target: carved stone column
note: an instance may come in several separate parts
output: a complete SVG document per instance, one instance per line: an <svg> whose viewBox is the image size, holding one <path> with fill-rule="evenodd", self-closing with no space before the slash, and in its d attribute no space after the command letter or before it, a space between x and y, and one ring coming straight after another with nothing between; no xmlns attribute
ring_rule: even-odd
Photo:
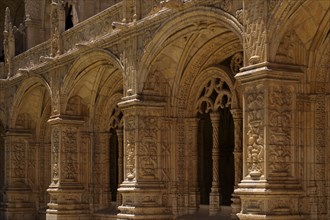
<svg viewBox="0 0 330 220"><path fill-rule="evenodd" d="M197 212L199 207L199 200L200 194L199 196L198 175L198 145L197 141L198 135L198 124L199 120L197 118L193 118L191 119L187 119L188 125L190 129L189 129L187 137L188 137L188 141L187 141L190 146L187 148L190 149L190 154L187 156L191 159L189 159L189 174L190 174L188 178L189 184L189 214L193 214Z"/></svg>
<svg viewBox="0 0 330 220"><path fill-rule="evenodd" d="M118 219L172 219L167 202L163 200L165 189L164 184L160 179L161 170L160 167L160 154L161 134L160 121L161 111L163 107L163 102L157 100L149 101L143 96L143 101L137 97L129 99L118 104L125 116L124 121L124 180L118 189L122 195L122 204L119 208L120 212L117 216Z"/></svg>
<svg viewBox="0 0 330 220"><path fill-rule="evenodd" d="M4 47L4 51L5 61L4 59L5 67L5 72L7 75L7 77L9 77L13 76L13 69L12 60L15 55L15 41L13 29L13 26L11 22L10 11L8 7L6 9L4 29L3 35L4 33L4 43L3 41Z"/></svg>
<svg viewBox="0 0 330 220"><path fill-rule="evenodd" d="M25 131L20 131L16 130L7 132L5 138L5 174L4 197L3 212L5 212L1 215L5 219L35 219L36 215L36 208L34 198L32 191L31 186L28 181L28 172L34 172L34 170L28 171L28 162L29 139L31 138L31 134Z"/></svg>
<svg viewBox="0 0 330 220"><path fill-rule="evenodd" d="M81 120L75 118L71 118L63 116L57 116L48 120L52 128L51 141L51 153L52 181L47 191L50 195L50 201L48 204L48 208L46 212L46 219L49 220L79 219L80 220L89 219L89 209L88 200L84 194L86 193L81 182L81 167L79 143L81 136L80 128L84 122Z"/></svg>
<svg viewBox="0 0 330 220"><path fill-rule="evenodd" d="M212 169L213 171L212 184L210 196L210 201L209 214L211 215L215 215L220 211L221 207L220 208L221 198L220 192L219 169L220 150L219 143L219 128L220 116L219 112L211 112L210 115L212 125L213 135L212 159Z"/></svg>
<svg viewBox="0 0 330 220"><path fill-rule="evenodd" d="M265 218L274 220L279 219L288 219L292 220L301 219L298 208L299 198L302 192L301 187L297 180L297 162L295 153L297 146L295 137L296 99L297 83L301 75L300 69L294 66L264 63L255 66L245 67L236 77L242 83L244 104L243 137L243 174L244 178L235 191L235 194L239 195L242 203L241 207L241 211L238 215L240 219L256 219Z"/></svg>
<svg viewBox="0 0 330 220"><path fill-rule="evenodd" d="M64 6L62 2L57 0L52 0L51 7L51 15L50 13L51 20L51 50L50 57L54 57L59 55L63 53L63 43L61 37L63 31L64 33L65 29L65 11Z"/></svg>
<svg viewBox="0 0 330 220"><path fill-rule="evenodd" d="M121 128L120 128L116 129L116 130L118 141L118 187L119 189L120 185L123 181L123 129ZM118 206L122 204L122 200L121 195L119 191L117 191L117 195L116 197Z"/></svg>
<svg viewBox="0 0 330 220"><path fill-rule="evenodd" d="M234 142L235 144L234 149L234 153L235 175L235 188L237 188L242 178L243 163L242 154L242 139L243 125L242 121L243 117L241 109L232 109L231 112L234 122ZM232 219L237 219L237 218L236 214L240 212L241 205L239 197L234 193L233 193L231 198L232 202L231 206L232 210L232 214L231 215Z"/></svg>

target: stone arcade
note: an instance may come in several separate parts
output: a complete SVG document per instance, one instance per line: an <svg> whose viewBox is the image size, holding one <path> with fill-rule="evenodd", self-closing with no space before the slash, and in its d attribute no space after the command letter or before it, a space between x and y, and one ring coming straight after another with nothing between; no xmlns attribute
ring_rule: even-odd
<svg viewBox="0 0 330 220"><path fill-rule="evenodd" d="M0 220L104 220L115 219L168 220L198 213L201 207L207 207L209 216L219 216L225 206L230 207L232 219L249 220L265 219L274 220L330 220L330 0L99 0L13 0L0 2L1 32L0 61Z"/></svg>

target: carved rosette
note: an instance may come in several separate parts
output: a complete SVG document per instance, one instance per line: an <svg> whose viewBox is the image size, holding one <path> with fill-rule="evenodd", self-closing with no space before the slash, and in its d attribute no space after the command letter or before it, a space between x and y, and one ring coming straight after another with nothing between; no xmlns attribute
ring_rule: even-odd
<svg viewBox="0 0 330 220"><path fill-rule="evenodd" d="M293 107L293 100L292 87L286 86L274 86L270 88L269 97L269 124L270 134L268 155L269 161L269 171L270 175L285 176L289 176L291 171L291 140L292 134L291 130L293 126L293 115L292 111Z"/></svg>
<svg viewBox="0 0 330 220"><path fill-rule="evenodd" d="M261 85L257 86L246 87L246 94L245 105L247 106L246 110L247 120L247 153L246 151L247 159L246 157L247 165L247 170L251 177L252 178L259 178L263 174L264 170L263 162L264 160L264 108L263 110L264 102L264 87Z"/></svg>

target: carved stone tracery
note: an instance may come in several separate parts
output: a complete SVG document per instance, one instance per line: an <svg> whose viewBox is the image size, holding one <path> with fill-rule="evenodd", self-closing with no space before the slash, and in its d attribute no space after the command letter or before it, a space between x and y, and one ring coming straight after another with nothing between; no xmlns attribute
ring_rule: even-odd
<svg viewBox="0 0 330 220"><path fill-rule="evenodd" d="M198 112L203 113L208 113L212 111L214 112L221 108L229 107L231 103L231 92L226 82L219 78L212 78L203 89L199 98L197 102L196 108Z"/></svg>

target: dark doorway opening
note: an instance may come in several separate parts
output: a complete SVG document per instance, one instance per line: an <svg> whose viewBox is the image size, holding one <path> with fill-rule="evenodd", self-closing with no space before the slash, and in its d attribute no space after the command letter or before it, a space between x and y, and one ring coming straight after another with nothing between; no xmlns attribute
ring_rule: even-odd
<svg viewBox="0 0 330 220"><path fill-rule="evenodd" d="M212 178L212 127L210 118L209 114L200 114L199 118L200 118L199 122L198 131L198 159L199 163L198 176L200 191L200 204L209 204L209 193L211 192Z"/></svg>
<svg viewBox="0 0 330 220"><path fill-rule="evenodd" d="M235 169L234 168L234 157L233 153L234 149L234 125L232 116L229 108L219 109L220 118L219 131L220 159L219 164L220 196L221 194L221 205L231 205L231 198L234 188ZM199 119L198 134L198 177L200 192L200 204L204 204L209 205L209 195L211 191L213 170L212 165L212 152L213 142L212 125L209 113L198 114Z"/></svg>
<svg viewBox="0 0 330 220"><path fill-rule="evenodd" d="M110 143L109 158L110 162L109 177L111 196L111 201L117 201L116 195L117 197L118 179L118 139L115 128L114 130L112 127L110 130L110 136L109 145Z"/></svg>

